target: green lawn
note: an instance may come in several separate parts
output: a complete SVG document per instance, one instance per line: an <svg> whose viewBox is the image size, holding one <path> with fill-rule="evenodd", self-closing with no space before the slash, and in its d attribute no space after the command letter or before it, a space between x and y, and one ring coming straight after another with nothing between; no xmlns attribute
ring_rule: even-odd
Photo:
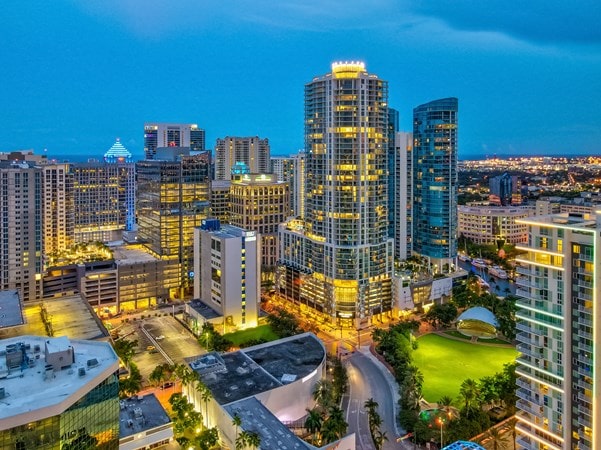
<svg viewBox="0 0 601 450"><path fill-rule="evenodd" d="M418 349L413 352L413 360L424 376L424 381L422 390L423 396L428 402L436 402L443 396L447 395L455 400L458 396L461 383L468 378L478 380L485 376L489 376L501 371L504 364L515 360L517 352L514 348L493 347L475 344L468 342L458 341L440 336L436 334L427 334L418 339Z"/></svg>
<svg viewBox="0 0 601 450"><path fill-rule="evenodd" d="M238 331L230 333L224 335L224 337L231 341L236 346L240 346L247 342L255 340L262 339L268 341L272 341L278 339L278 337L273 331L270 326L271 325L265 324L267 325L261 325L257 327Z"/></svg>

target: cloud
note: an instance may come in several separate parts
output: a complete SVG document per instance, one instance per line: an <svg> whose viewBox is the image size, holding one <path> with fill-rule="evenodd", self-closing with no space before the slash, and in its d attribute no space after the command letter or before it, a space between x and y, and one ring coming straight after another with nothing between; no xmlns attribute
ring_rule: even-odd
<svg viewBox="0 0 601 450"><path fill-rule="evenodd" d="M88 0L73 3L89 14L116 20L140 38L159 38L180 33L196 33L221 31L236 32L238 27L258 26L258 32L261 27L316 32L370 30L377 30L400 33L412 33L418 29L462 35L505 35L505 41L516 40L535 44L554 45L572 44L597 45L601 43L601 28L596 20L601 16L601 2L597 0L576 0L572 2L561 0L530 0L526 2L509 2L505 0L487 0L481 3L470 0L370 0L368 7L364 0L234 0L144 0Z"/></svg>
<svg viewBox="0 0 601 450"><path fill-rule="evenodd" d="M532 0L521 2L509 2L505 0L488 0L481 2L474 2L470 0L423 0L419 2L413 2L413 13L442 20L457 30L474 31L488 31L499 32L523 40L544 44L575 44L596 45L601 44L601 27L598 22L601 15L601 3L597 0L576 0L572 1L556 0Z"/></svg>

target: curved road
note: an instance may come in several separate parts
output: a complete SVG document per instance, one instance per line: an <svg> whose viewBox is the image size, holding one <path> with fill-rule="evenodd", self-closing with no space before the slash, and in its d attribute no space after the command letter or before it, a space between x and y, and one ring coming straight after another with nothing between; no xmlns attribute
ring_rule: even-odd
<svg viewBox="0 0 601 450"><path fill-rule="evenodd" d="M398 388L391 375L383 373L384 368L380 364L361 352L356 352L346 360L349 379L349 392L343 406L347 407L347 414L346 419L349 425L349 432L354 432L356 436L356 448L364 450L375 450L369 430L367 412L363 406L366 399L373 398L379 404L378 411L383 421L382 428L388 438L384 445L384 450L389 450L405 448L403 443L397 443L396 439L402 430L395 430L396 405L398 400L397 390ZM365 347L366 351L370 351Z"/></svg>

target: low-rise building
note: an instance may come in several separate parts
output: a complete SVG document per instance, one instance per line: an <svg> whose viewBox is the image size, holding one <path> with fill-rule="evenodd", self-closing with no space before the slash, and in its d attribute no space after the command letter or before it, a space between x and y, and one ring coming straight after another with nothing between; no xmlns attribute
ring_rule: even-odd
<svg viewBox="0 0 601 450"><path fill-rule="evenodd" d="M151 393L143 396L142 395L121 400L119 401L120 411L119 450L160 449L168 445L173 439L173 425L167 413L160 403L155 395Z"/></svg>
<svg viewBox="0 0 601 450"><path fill-rule="evenodd" d="M469 239L477 244L495 244L496 240L500 238L511 244L523 243L527 241L527 228L524 224L516 223L516 220L527 218L532 214L528 208L514 207L472 206L458 206L458 231L459 235Z"/></svg>
<svg viewBox="0 0 601 450"><path fill-rule="evenodd" d="M189 367L198 374L201 381L211 392L211 398L206 400L196 388L195 383L184 387L184 393L198 411L202 411L206 426L219 428L222 442L229 448L235 448L236 434L244 430L257 432L261 439L261 450L307 450L313 448L296 437L283 423L300 419L306 414L306 409L314 405L313 392L317 383L325 376L326 352L323 343L310 332L299 335L225 354L211 353L187 359ZM355 450L354 434L337 442L339 450ZM235 415L241 418L241 425L237 427L231 423Z"/></svg>
<svg viewBox="0 0 601 450"><path fill-rule="evenodd" d="M66 337L53 338L37 336L19 336L12 338L0 340L0 350L3 355L0 359L0 403L0 448L26 450L53 448L69 449L82 448L94 448L117 449L119 433L118 358L109 343L103 342L70 340Z"/></svg>

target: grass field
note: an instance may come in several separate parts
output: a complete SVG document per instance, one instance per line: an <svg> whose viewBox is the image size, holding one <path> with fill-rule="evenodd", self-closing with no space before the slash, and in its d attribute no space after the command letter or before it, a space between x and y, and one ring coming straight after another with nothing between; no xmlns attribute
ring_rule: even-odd
<svg viewBox="0 0 601 450"><path fill-rule="evenodd" d="M443 396L447 395L455 400L458 396L461 383L468 378L478 380L485 376L489 376L501 371L504 364L515 360L517 353L514 348L496 347L474 344L443 337L436 334L427 334L418 339L418 349L413 352L413 360L424 376L424 381L422 390L423 396L428 402L436 402Z"/></svg>
<svg viewBox="0 0 601 450"><path fill-rule="evenodd" d="M225 334L224 337L231 341L235 346L239 346L249 341L261 339L268 341L276 340L278 337L273 331L269 325L260 325L260 326L253 328L238 331L231 333Z"/></svg>

